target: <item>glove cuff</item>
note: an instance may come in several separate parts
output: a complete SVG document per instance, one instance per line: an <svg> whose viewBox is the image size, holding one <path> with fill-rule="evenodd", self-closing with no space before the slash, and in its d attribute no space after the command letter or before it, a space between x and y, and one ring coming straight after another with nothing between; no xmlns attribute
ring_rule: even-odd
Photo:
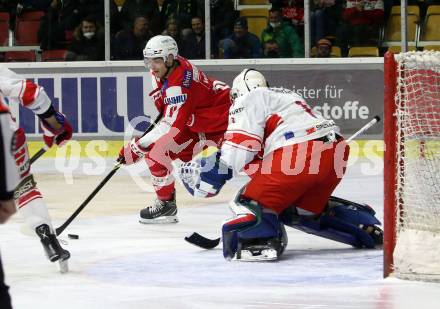
<svg viewBox="0 0 440 309"><path fill-rule="evenodd" d="M36 115L42 120L45 120L43 119L48 118L56 114L56 111L54 107L52 106L54 105L50 105L50 106L47 111L41 114Z"/></svg>
<svg viewBox="0 0 440 309"><path fill-rule="evenodd" d="M130 142L130 148L133 153L140 157L142 157L146 154L147 150L147 149L141 146L138 141L139 141L138 137Z"/></svg>

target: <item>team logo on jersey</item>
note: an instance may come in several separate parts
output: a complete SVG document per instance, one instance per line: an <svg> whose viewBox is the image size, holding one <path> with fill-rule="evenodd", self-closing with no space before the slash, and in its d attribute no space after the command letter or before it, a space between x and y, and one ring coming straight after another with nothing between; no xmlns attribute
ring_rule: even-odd
<svg viewBox="0 0 440 309"><path fill-rule="evenodd" d="M183 79L182 84L182 86L186 88L190 88L191 83L193 78L193 72L188 70L185 70Z"/></svg>
<svg viewBox="0 0 440 309"><path fill-rule="evenodd" d="M185 103L185 102L187 98L187 94L180 94L175 96L167 97L164 99L164 103L168 105L174 105L181 104Z"/></svg>

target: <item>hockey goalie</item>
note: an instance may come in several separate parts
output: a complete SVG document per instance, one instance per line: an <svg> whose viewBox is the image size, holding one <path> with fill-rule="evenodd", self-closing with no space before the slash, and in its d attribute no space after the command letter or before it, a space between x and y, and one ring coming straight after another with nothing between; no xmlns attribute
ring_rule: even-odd
<svg viewBox="0 0 440 309"><path fill-rule="evenodd" d="M374 210L370 207L330 196L344 175L349 152L349 148L334 122L314 113L302 97L289 90L281 88L270 88L264 76L257 70L245 69L234 79L231 94L233 104L230 109L228 128L221 149L190 163L182 164L180 175L187 190L194 196L209 197L218 194L225 182L232 178L234 172L244 172L252 178L238 193L235 199L229 203L234 216L225 221L222 227L223 253L225 258L250 261L278 260L287 245L287 236L284 229L285 225L319 236L347 244L359 248L374 248L381 245L383 240L382 231L377 225L381 224L375 216Z"/></svg>

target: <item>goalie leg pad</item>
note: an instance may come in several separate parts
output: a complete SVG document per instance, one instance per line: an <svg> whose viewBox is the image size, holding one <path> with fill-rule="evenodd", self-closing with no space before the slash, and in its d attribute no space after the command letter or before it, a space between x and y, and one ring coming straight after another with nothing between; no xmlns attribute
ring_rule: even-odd
<svg viewBox="0 0 440 309"><path fill-rule="evenodd" d="M278 259L287 245L287 236L285 232L284 226L278 219L276 214L263 212L260 224L255 224L256 220L254 216L250 215L235 219L234 221L241 221L236 226L242 226L236 230L230 229L231 225L227 223L223 225L222 231L223 243L223 253L225 258L229 260L235 257L240 260L259 260L273 260Z"/></svg>
<svg viewBox="0 0 440 309"><path fill-rule="evenodd" d="M337 198L331 196L327 210L321 216L303 216L288 214L290 216L282 215L283 222L287 225L305 232L318 236L340 242L359 248L372 248L383 243L383 233L381 229L376 226L382 224L374 215L375 213L373 209L367 205L363 205Z"/></svg>
<svg viewBox="0 0 440 309"><path fill-rule="evenodd" d="M260 224L242 232L238 232L238 248L236 256L237 260L248 261L270 261L277 260L281 255L287 245L287 236L285 232L284 226L279 220L278 215L272 212L263 212L262 219Z"/></svg>
<svg viewBox="0 0 440 309"><path fill-rule="evenodd" d="M223 254L226 259L231 259L236 255L238 244L238 233L249 229L259 224L261 220L261 206L254 201L242 198L241 194L242 190L240 190L234 200L229 203L230 210L233 212L233 217L224 221L222 228Z"/></svg>
<svg viewBox="0 0 440 309"><path fill-rule="evenodd" d="M324 212L331 216L335 216L343 220L351 223L357 225L381 225L381 223L375 216L375 212L369 205L357 203L331 196L329 199L327 208L328 209Z"/></svg>

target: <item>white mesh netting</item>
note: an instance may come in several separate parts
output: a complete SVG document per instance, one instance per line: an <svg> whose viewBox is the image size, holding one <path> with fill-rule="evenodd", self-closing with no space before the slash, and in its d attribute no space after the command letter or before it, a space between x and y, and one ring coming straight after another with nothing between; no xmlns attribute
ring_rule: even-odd
<svg viewBox="0 0 440 309"><path fill-rule="evenodd" d="M396 201L398 206L397 213L397 232L396 247L394 251L394 272L397 277L424 280L440 280L440 274L440 52L410 52L396 56L398 71L396 102L397 124L398 130L397 135L398 173Z"/></svg>

